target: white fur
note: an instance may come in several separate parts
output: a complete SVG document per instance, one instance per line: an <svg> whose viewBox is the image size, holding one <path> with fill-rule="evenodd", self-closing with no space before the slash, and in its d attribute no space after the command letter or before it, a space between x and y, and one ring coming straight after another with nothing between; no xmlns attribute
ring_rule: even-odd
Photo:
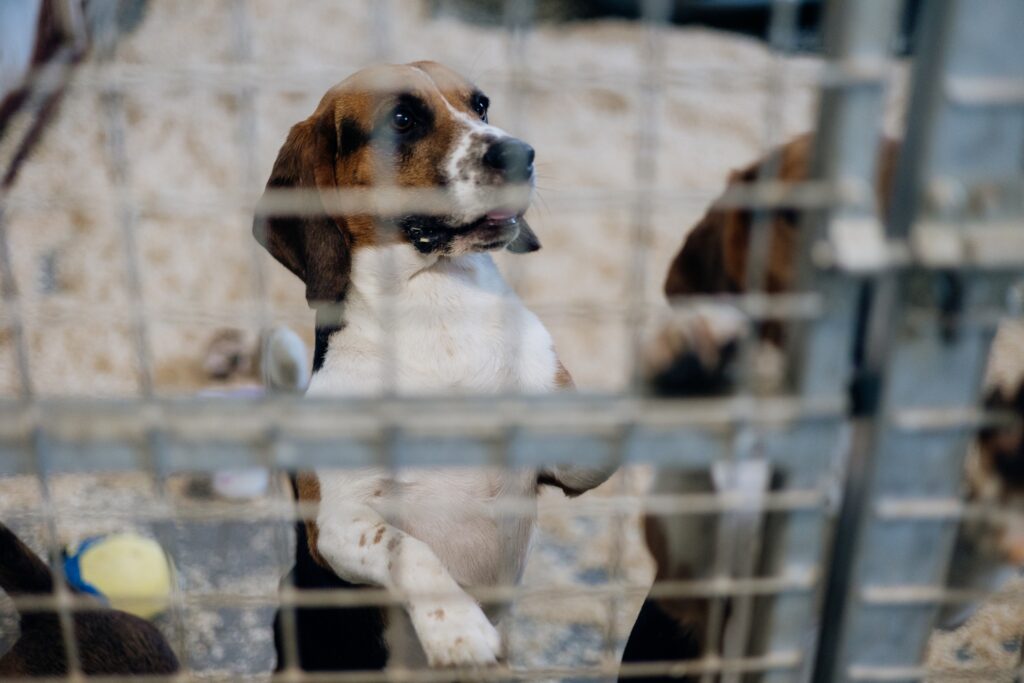
<svg viewBox="0 0 1024 683"><path fill-rule="evenodd" d="M509 136L506 132L457 110L445 101L453 118L459 122L461 127L457 143L453 147L445 166L448 182L447 186L457 211L453 216L454 223L468 223L474 221L494 207L493 201L486 192L481 192L483 169L481 161L488 146Z"/></svg>
<svg viewBox="0 0 1024 683"><path fill-rule="evenodd" d="M313 377L310 388L312 394L351 395L381 394L386 388L400 394L446 393L545 392L553 389L557 363L551 336L538 318L525 307L503 279L492 259L487 253L473 253L454 258L421 255L408 244L358 249L353 256L352 280L345 304L345 329L332 336L322 371Z"/></svg>
<svg viewBox="0 0 1024 683"><path fill-rule="evenodd" d="M496 516L491 503L503 497L534 498L536 473L465 468L454 470L320 470L319 551L339 576L351 582L383 586L409 595L406 612L424 653L412 653L434 665L486 665L501 655L501 639L482 609L460 587L511 584L521 577L533 516ZM389 388L402 395L457 392L492 393L500 391L543 392L553 389L557 363L550 334L505 283L488 253L476 253L454 258L424 256L405 244L358 249L354 254L351 283L345 306L345 327L331 336L322 369L312 377L310 395L376 395ZM393 624L388 633L392 653L409 650L393 641L407 638L407 629Z"/></svg>

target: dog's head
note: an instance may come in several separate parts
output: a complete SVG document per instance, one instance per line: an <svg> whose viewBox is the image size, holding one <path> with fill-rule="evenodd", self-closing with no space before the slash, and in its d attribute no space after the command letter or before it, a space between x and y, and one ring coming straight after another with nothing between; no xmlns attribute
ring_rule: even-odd
<svg viewBox="0 0 1024 683"><path fill-rule="evenodd" d="M746 208L713 205L697 225L689 232L683 245L670 266L664 286L665 294L670 297L700 294L739 293L747 290L747 262L756 212ZM801 215L798 207L778 206L766 211L765 227L771 231L764 286L769 293L786 292L794 286ZM809 180L814 137L806 133L773 150L764 158L744 168L731 173L728 180L728 188L750 184L766 179L795 184ZM883 139L879 152L876 174L876 204L881 217L888 213L889 195L900 143L890 139Z"/></svg>
<svg viewBox="0 0 1024 683"><path fill-rule="evenodd" d="M488 122L489 99L479 89L446 67L429 61L406 65L373 67L359 72L328 91L311 117L294 126L280 151L267 184L268 191L298 189L315 204L298 212L261 206L254 224L254 235L272 255L307 284L307 301L333 303L344 299L353 251L364 246L406 241L422 255L447 256L506 248L519 254L540 249L539 241L523 218L532 196L534 149ZM382 191L391 188L423 192L431 209L403 209L403 202L391 203ZM359 211L339 211L340 190L371 189L376 192Z"/></svg>
<svg viewBox="0 0 1024 683"><path fill-rule="evenodd" d="M753 213L747 209L713 205L688 235L682 248L670 265L664 288L668 297L696 294L738 293L746 290L747 255L749 250ZM784 206L773 211L770 224L772 233L766 271L768 292L786 291L792 284L798 221L797 211ZM802 136L774 151L772 156L729 174L728 187L757 182L766 164L776 170L779 180L796 183L807 179L812 137Z"/></svg>

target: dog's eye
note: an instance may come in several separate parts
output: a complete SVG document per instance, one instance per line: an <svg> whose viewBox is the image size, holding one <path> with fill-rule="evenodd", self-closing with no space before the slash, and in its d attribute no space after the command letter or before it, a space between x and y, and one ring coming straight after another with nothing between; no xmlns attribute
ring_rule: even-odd
<svg viewBox="0 0 1024 683"><path fill-rule="evenodd" d="M473 100L472 105L473 109L480 117L483 121L487 122L488 118L488 112L490 101L486 96L478 95Z"/></svg>
<svg viewBox="0 0 1024 683"><path fill-rule="evenodd" d="M411 113L406 108L402 107L395 110L392 115L391 121L391 125L394 130L400 133L405 133L412 129L415 123Z"/></svg>

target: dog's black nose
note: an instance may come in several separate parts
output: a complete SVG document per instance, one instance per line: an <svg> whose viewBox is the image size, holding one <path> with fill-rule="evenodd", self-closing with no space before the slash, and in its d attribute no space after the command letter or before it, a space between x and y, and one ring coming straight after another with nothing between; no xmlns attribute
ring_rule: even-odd
<svg viewBox="0 0 1024 683"><path fill-rule="evenodd" d="M506 180L513 182L525 182L532 177L534 169L533 164L535 156L535 150L529 145L517 139L511 138L506 138L493 143L484 154L483 162L487 167L502 172Z"/></svg>

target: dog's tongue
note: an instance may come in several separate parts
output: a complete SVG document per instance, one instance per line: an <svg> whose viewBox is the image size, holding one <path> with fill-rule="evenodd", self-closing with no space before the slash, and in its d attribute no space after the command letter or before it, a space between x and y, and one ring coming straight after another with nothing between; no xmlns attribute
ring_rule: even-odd
<svg viewBox="0 0 1024 683"><path fill-rule="evenodd" d="M488 222L504 222L509 221L518 217L518 213L511 210L493 210L495 211L488 212L485 217Z"/></svg>

